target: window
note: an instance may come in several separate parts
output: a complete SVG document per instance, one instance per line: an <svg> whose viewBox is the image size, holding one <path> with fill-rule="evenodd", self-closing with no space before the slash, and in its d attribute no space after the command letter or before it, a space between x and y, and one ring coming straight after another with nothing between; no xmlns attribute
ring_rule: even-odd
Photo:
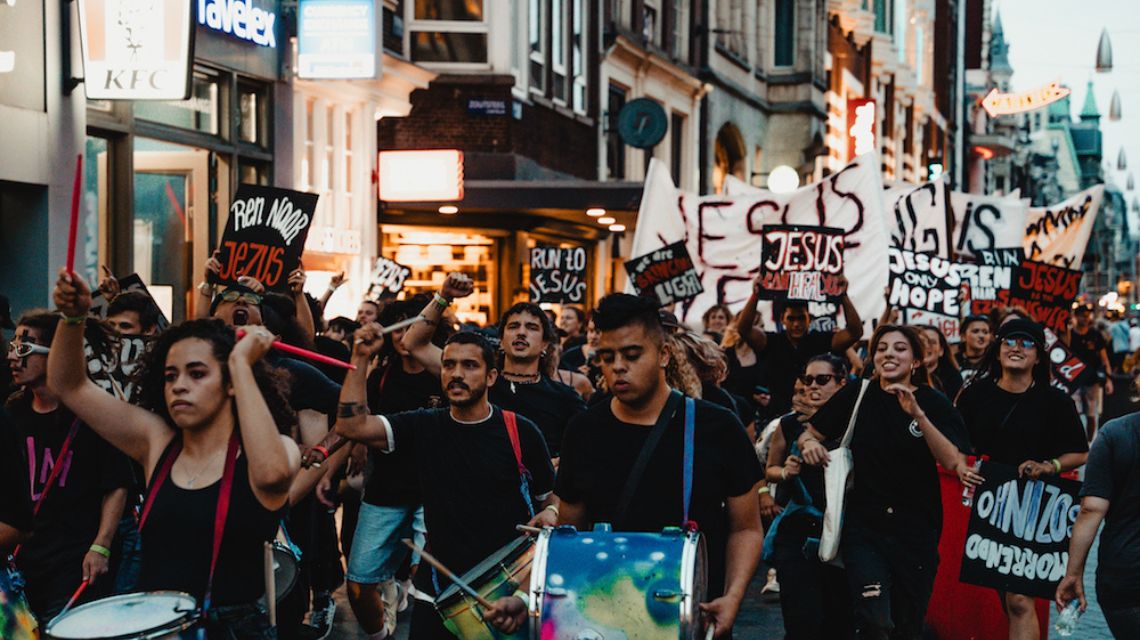
<svg viewBox="0 0 1140 640"><path fill-rule="evenodd" d="M626 90L618 85L611 84L608 89L607 106L607 166L609 179L618 180L624 179L626 175L626 164L625 160L626 152L625 146L618 133L618 116L626 101Z"/></svg>
<svg viewBox="0 0 1140 640"><path fill-rule="evenodd" d="M774 27L775 31L774 50L774 57L773 62L775 66L782 67L793 66L795 62L795 33L796 29L794 7L795 0L776 0L775 5Z"/></svg>
<svg viewBox="0 0 1140 640"><path fill-rule="evenodd" d="M923 85L925 81L925 64L926 58L924 54L924 30L921 26L915 28L914 60L913 65L915 71L917 84Z"/></svg>
<svg viewBox="0 0 1140 640"><path fill-rule="evenodd" d="M738 54L742 57L745 55L744 8L742 0L725 0L717 3L717 44L722 48L733 53Z"/></svg>
<svg viewBox="0 0 1140 640"><path fill-rule="evenodd" d="M687 48L687 36L688 17L687 4L685 0L671 0L671 9L673 13L671 25L672 29L672 45L670 53L675 59L681 59Z"/></svg>
<svg viewBox="0 0 1140 640"><path fill-rule="evenodd" d="M680 185L683 183L682 174L684 146L684 138L685 116L675 112L671 114L670 133L670 169L675 184Z"/></svg>
<svg viewBox="0 0 1140 640"><path fill-rule="evenodd" d="M409 26L411 57L414 62L439 63L487 63L487 23L482 0L415 0L412 9L413 14Z"/></svg>
<svg viewBox="0 0 1140 640"><path fill-rule="evenodd" d="M585 28L586 20L586 11L585 0L572 0L572 27L573 31L572 42L572 109L579 113L586 113L586 86L587 78L585 68L586 42L585 44L586 32Z"/></svg>
<svg viewBox="0 0 1140 640"><path fill-rule="evenodd" d="M316 182L315 177L314 119L315 100L309 98L305 103L305 123L304 146L304 155L302 161L302 189L307 190L312 189Z"/></svg>
<svg viewBox="0 0 1140 640"><path fill-rule="evenodd" d="M136 118L215 135L220 134L220 104L219 97L222 86L217 74L205 69L195 69L192 76L191 98L183 101L131 101L132 107Z"/></svg>
<svg viewBox="0 0 1140 640"><path fill-rule="evenodd" d="M587 111L587 69L586 50L588 0L529 0L528 38L529 42L529 85L532 91L558 103L570 105L575 111L584 115Z"/></svg>
<svg viewBox="0 0 1140 640"><path fill-rule="evenodd" d="M541 93L545 93L546 83L546 12L547 0L529 0L528 24L530 59L529 76L530 87Z"/></svg>
<svg viewBox="0 0 1140 640"><path fill-rule="evenodd" d="M351 215L353 203L353 174L354 170L353 155L353 132L354 120L352 111L346 111L344 115L343 158L343 186L342 193L344 194L345 204L338 221L338 226L346 227L350 225L352 219Z"/></svg>
<svg viewBox="0 0 1140 640"><path fill-rule="evenodd" d="M660 45L659 18L660 12L655 0L643 0L642 7L642 34L644 41L648 44Z"/></svg>
<svg viewBox="0 0 1140 640"><path fill-rule="evenodd" d="M238 139L242 142L254 143L265 146L268 136L267 109L268 103L266 86L239 83L238 87L239 101L239 122Z"/></svg>
<svg viewBox="0 0 1140 640"><path fill-rule="evenodd" d="M874 0L874 5L875 23L874 27L876 32L890 34L893 32L893 13L891 9L892 0Z"/></svg>
<svg viewBox="0 0 1140 640"><path fill-rule="evenodd" d="M552 97L561 102L566 102L568 89L567 84L568 71L567 66L568 44L567 33L568 29L567 8L568 4L567 0L550 0L551 6L552 41L551 41Z"/></svg>

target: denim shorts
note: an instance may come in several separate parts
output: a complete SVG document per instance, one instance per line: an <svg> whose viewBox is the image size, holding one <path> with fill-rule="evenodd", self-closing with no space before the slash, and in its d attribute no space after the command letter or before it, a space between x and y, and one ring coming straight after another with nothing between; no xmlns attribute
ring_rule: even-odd
<svg viewBox="0 0 1140 640"><path fill-rule="evenodd" d="M359 584L378 584L391 579L402 562L408 550L400 540L411 537L417 545L422 547L425 541L426 531L422 506L377 506L362 502L356 527L348 563L347 580ZM412 556L413 565L418 561L418 557Z"/></svg>

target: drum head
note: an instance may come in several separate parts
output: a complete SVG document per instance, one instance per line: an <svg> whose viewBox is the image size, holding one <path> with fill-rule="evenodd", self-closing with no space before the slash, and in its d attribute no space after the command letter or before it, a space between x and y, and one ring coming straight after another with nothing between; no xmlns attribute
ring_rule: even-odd
<svg viewBox="0 0 1140 640"><path fill-rule="evenodd" d="M279 543L274 542L273 547L274 577L276 601L281 602L289 593L295 585L298 577L298 560L289 548Z"/></svg>
<svg viewBox="0 0 1140 640"><path fill-rule="evenodd" d="M44 630L48 637L58 640L74 640L147 638L159 633L188 628L196 617L197 603L193 597L185 593L168 591L126 594L98 600L76 607L51 621Z"/></svg>
<svg viewBox="0 0 1140 640"><path fill-rule="evenodd" d="M517 577L529 564L533 555L534 541L528 536L522 536L503 547L460 577L483 595L483 587L490 582L503 582L494 579L496 575L506 574L504 578ZM456 585L452 584L442 592L436 600L438 608L445 608L450 601L461 600L464 595Z"/></svg>

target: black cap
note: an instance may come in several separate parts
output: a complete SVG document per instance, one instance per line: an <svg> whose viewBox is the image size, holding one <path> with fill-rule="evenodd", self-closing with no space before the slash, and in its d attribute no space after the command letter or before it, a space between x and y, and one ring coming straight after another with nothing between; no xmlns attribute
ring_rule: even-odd
<svg viewBox="0 0 1140 640"><path fill-rule="evenodd" d="M0 328L14 330L15 328L11 315L10 304L9 300L5 295L0 295Z"/></svg>
<svg viewBox="0 0 1140 640"><path fill-rule="evenodd" d="M676 331L683 331L687 329L679 320L675 314L669 311L661 310L659 313L659 317L663 327L669 332Z"/></svg>
<svg viewBox="0 0 1140 640"><path fill-rule="evenodd" d="M1023 336L1031 338L1039 345L1044 345L1045 341L1044 332L1041 325L1031 320L1020 318L1015 318L1005 323L998 329L997 336L999 340L1015 336Z"/></svg>
<svg viewBox="0 0 1140 640"><path fill-rule="evenodd" d="M965 317L960 324L961 331L964 331L971 324L977 322L983 322L988 325L991 322L988 316L976 314L972 314Z"/></svg>

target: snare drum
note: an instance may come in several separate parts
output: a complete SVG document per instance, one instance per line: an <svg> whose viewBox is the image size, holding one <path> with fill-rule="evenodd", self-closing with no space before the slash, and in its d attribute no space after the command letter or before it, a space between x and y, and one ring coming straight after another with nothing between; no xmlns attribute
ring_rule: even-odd
<svg viewBox="0 0 1140 640"><path fill-rule="evenodd" d="M194 627L197 622L198 612L196 600L189 594L173 591L153 591L127 594L109 597L78 606L55 618L45 628L47 638L58 640L175 640L181 632Z"/></svg>
<svg viewBox="0 0 1140 640"><path fill-rule="evenodd" d="M609 525L601 524L591 532L580 532L569 526L543 530L538 536L531 575L530 606L532 637L547 640L691 640L700 638L701 625L698 606L705 598L707 561L704 538L698 533L669 528L660 533L612 532Z"/></svg>
<svg viewBox="0 0 1140 640"><path fill-rule="evenodd" d="M520 577L530 567L535 548L533 540L527 536L523 536L503 547L460 578L466 582L481 596L491 602L513 594L520 586ZM484 621L477 603L453 584L443 591L436 600L436 608L443 618L445 626L461 640L495 640L505 638L516 638L520 640L528 637L525 627L512 635L503 634Z"/></svg>

